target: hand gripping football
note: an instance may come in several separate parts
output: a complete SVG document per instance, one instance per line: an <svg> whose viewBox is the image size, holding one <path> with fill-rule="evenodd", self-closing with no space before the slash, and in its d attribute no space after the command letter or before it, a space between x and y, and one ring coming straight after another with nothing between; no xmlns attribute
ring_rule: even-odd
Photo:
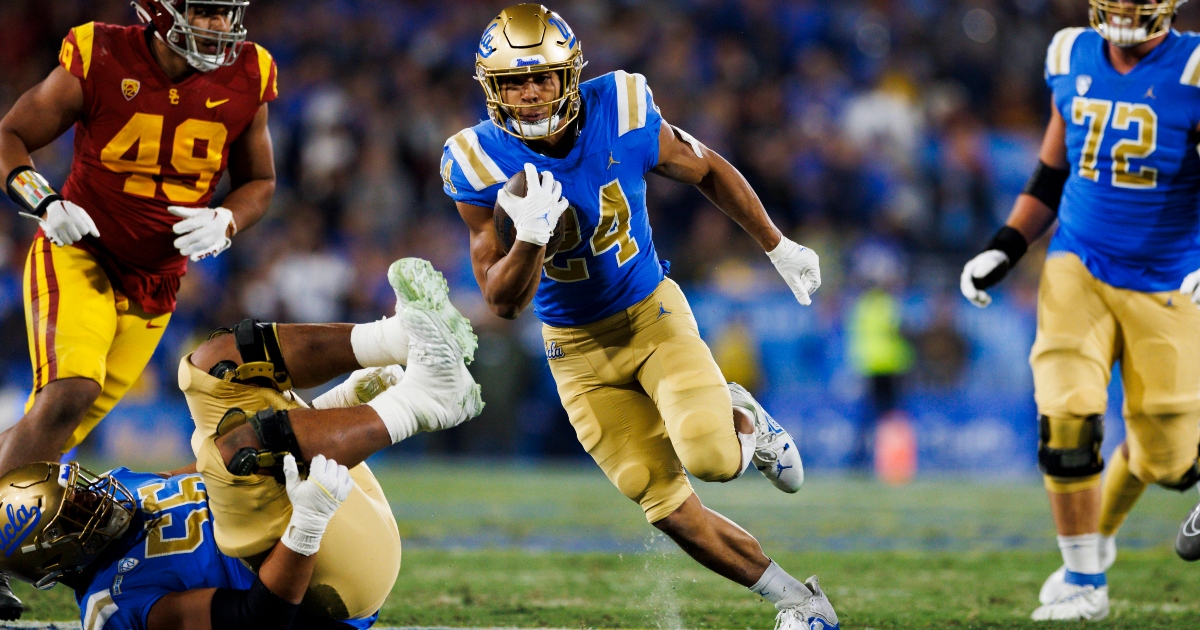
<svg viewBox="0 0 1200 630"><path fill-rule="evenodd" d="M513 222L498 201L494 206L494 227L499 240L505 254L509 253L516 240L516 229ZM565 214L558 220L550 240L547 244L544 259L548 261L555 255L563 241L565 230ZM505 184L504 189L510 194L516 197L522 198L526 195L527 189L526 175L524 170L518 170Z"/></svg>

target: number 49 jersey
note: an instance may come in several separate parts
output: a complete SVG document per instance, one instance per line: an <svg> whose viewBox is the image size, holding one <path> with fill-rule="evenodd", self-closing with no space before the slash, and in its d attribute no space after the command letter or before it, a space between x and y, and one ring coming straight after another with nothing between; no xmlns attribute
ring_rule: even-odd
<svg viewBox="0 0 1200 630"><path fill-rule="evenodd" d="M1184 276L1200 267L1200 157L1197 153L1197 127L1200 122L1200 35L1173 31L1126 75L1119 74L1108 59L1105 40L1093 29L1067 28L1055 35L1047 53L1046 74L1056 107L1066 121L1066 143L1070 172L1059 211L1060 225L1049 250L1076 253L1095 277L1114 287L1147 292L1178 290Z"/></svg>
<svg viewBox="0 0 1200 630"><path fill-rule="evenodd" d="M555 257L546 263L534 303L535 315L551 326L577 326L596 321L630 307L651 294L665 275L653 245L646 204L645 174L658 165L659 135L662 120L643 75L618 71L583 82L579 88L582 101L581 129L572 150L562 160L541 155L488 120L458 133L446 142L441 168L445 193L457 202L492 208L503 183L530 162L540 171L550 171L563 187L563 195L571 204L564 216L565 238Z"/></svg>
<svg viewBox="0 0 1200 630"><path fill-rule="evenodd" d="M145 628L150 609L161 598L169 593L204 588L249 589L256 576L238 560L222 554L213 539L212 522L205 486L199 473L165 478L155 474L133 472L123 467L109 473L133 494L137 503L137 512L125 536L113 544L86 588L77 593L83 628L90 630L137 630Z"/></svg>
<svg viewBox="0 0 1200 630"><path fill-rule="evenodd" d="M61 194L85 209L95 221L101 238L85 238L79 245L97 257L118 289L150 314L173 312L179 279L186 270L186 261L172 245L177 237L170 228L180 220L166 210L171 205L200 207L208 204L228 162L229 150L254 119L261 106L277 97L277 71L270 55L259 45L243 42L235 64L205 73L195 72L178 82L171 82L152 55L145 26L124 27L92 22L73 28L63 41L58 64L80 80L85 107L75 129L74 161Z"/></svg>

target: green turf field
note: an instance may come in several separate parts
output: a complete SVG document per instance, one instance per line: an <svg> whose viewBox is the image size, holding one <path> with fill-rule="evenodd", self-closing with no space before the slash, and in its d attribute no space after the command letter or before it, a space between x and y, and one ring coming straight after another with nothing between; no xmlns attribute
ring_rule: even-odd
<svg viewBox="0 0 1200 630"><path fill-rule="evenodd" d="M445 462L396 467L375 466L391 500L405 540L404 564L394 593L382 612L381 626L523 627L770 628L774 609L746 591L702 570L646 525L639 509L620 495L591 467L497 467ZM1036 625L1028 621L1042 579L1059 565L1044 494L1036 480L1007 483L929 481L895 489L868 482L815 476L798 495L783 495L757 477L723 485L699 484L700 498L758 536L771 556L801 579L817 572L846 628L1073 628L1083 624ZM1122 532L1120 558L1109 576L1113 611L1110 620L1087 628L1200 628L1200 567L1177 561L1169 547L1176 525L1198 497L1151 489ZM31 619L78 619L70 593L62 588L39 594L23 588Z"/></svg>

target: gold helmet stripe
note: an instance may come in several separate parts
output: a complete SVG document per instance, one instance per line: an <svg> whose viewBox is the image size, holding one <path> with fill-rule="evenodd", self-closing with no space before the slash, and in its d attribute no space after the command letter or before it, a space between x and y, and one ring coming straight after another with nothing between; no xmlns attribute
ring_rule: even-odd
<svg viewBox="0 0 1200 630"><path fill-rule="evenodd" d="M1053 76L1069 74L1071 54L1074 44L1079 35L1088 29L1084 27L1073 27L1060 30L1054 37L1048 49L1046 65L1049 75Z"/></svg>
<svg viewBox="0 0 1200 630"><path fill-rule="evenodd" d="M646 123L647 94L646 80L643 75L636 73L631 74L618 70L614 74L617 90L618 119L619 131L618 136L622 136L631 131L644 127Z"/></svg>
<svg viewBox="0 0 1200 630"><path fill-rule="evenodd" d="M109 589L93 594L87 601L83 623L82 630L101 630L112 615L117 612L118 608L112 598Z"/></svg>
<svg viewBox="0 0 1200 630"><path fill-rule="evenodd" d="M1179 81L1183 84L1196 87L1200 87L1200 45L1199 44L1191 54Z"/></svg>
<svg viewBox="0 0 1200 630"><path fill-rule="evenodd" d="M477 192L499 183L506 181L508 177L485 152L480 145L477 135L473 129L468 128L463 130L448 140L446 144L468 180Z"/></svg>

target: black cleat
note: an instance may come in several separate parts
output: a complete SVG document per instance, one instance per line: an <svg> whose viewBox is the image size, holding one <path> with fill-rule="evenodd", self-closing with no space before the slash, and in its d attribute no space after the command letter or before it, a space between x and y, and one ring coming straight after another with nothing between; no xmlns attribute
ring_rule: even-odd
<svg viewBox="0 0 1200 630"><path fill-rule="evenodd" d="M19 619L23 611L23 605L20 599L13 594L10 583L10 576L6 573L0 571L0 621L14 621Z"/></svg>
<svg viewBox="0 0 1200 630"><path fill-rule="evenodd" d="M1175 547L1177 554L1183 559L1190 562L1200 560L1200 505L1199 503L1182 523L1178 531Z"/></svg>

